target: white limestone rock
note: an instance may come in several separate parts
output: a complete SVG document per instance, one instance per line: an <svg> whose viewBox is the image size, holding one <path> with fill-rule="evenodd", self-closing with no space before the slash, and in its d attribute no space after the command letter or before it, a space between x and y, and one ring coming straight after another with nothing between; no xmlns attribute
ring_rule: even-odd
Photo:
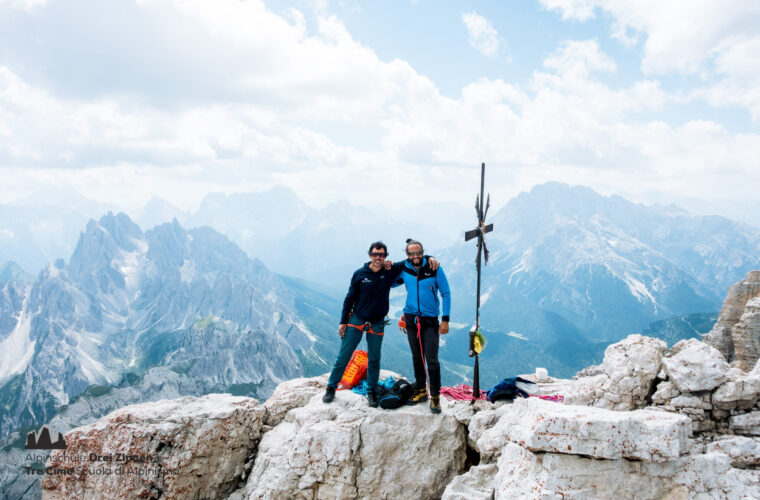
<svg viewBox="0 0 760 500"><path fill-rule="evenodd" d="M655 392L652 397L652 403L656 405L666 405L672 400L682 394L680 392L673 382L669 381L663 381L658 384Z"/></svg>
<svg viewBox="0 0 760 500"><path fill-rule="evenodd" d="M612 411L599 408L557 404L534 398L518 400L501 414L491 413L476 416L470 426L470 438L481 455L481 461L488 462L497 459L509 441L515 442L533 451L580 454L601 458L629 457L643 460L660 461L679 456L687 451L691 420L686 416L665 412L646 410L627 412Z"/></svg>
<svg viewBox="0 0 760 500"><path fill-rule="evenodd" d="M323 374L323 376L311 378L297 378L281 383L265 403L264 406L267 410L267 416L265 424L271 426L275 426L283 420L288 411L292 409L304 406L317 394L323 393L326 387L328 376Z"/></svg>
<svg viewBox="0 0 760 500"><path fill-rule="evenodd" d="M633 334L619 342L606 347L603 363L595 370L586 370L579 373L565 399L565 404L577 404L624 411L645 407L661 367L661 361L668 346L662 340L646 337L639 334ZM596 375L579 376L585 373Z"/></svg>
<svg viewBox="0 0 760 500"><path fill-rule="evenodd" d="M754 467L760 466L760 439L741 436L722 436L706 446L706 452L720 452L729 456L733 467L741 468Z"/></svg>
<svg viewBox="0 0 760 500"><path fill-rule="evenodd" d="M495 499L538 499L545 500L602 498L629 499L649 499L662 498L664 492L661 485L647 476L645 462L634 462L622 459L614 460L597 460L571 455L548 453L535 454L514 443L510 443L503 452L498 462L499 471L494 479L495 489Z"/></svg>
<svg viewBox="0 0 760 500"><path fill-rule="evenodd" d="M728 373L728 380L717 388L712 395L712 402L715 407L723 410L742 409L751 409L760 399L760 374L753 371L749 373L745 373L741 370L733 367Z"/></svg>
<svg viewBox="0 0 760 500"><path fill-rule="evenodd" d="M449 400L442 396L441 403L442 408L448 408L450 413L456 418L458 422L466 427L469 426L473 417L481 413L493 410L508 402L500 401L495 404L484 400L479 400L472 403L469 401Z"/></svg>
<svg viewBox="0 0 760 500"><path fill-rule="evenodd" d="M266 411L255 399L219 394L213 394L198 398L189 397L128 406L113 412L92 424L74 429L65 434L66 452L55 450L46 465L58 469L72 468L72 463L66 456L88 456L81 473L44 476L42 483L43 498L48 500L77 498L84 499L182 498L220 498L232 492L243 474L246 458L255 450ZM135 457L130 462L120 461L119 457ZM104 458L90 461L91 454Z"/></svg>
<svg viewBox="0 0 760 500"><path fill-rule="evenodd" d="M720 453L681 457L665 463L651 463L624 459L608 460L597 460L579 456L550 453L533 453L514 443L510 443L503 452L498 462L499 471L494 479L496 499L528 498L545 500L602 498L617 499L668 499L757 498L760 493L760 473L730 468L728 455Z"/></svg>
<svg viewBox="0 0 760 500"><path fill-rule="evenodd" d="M704 410L712 410L712 405L710 402L710 395L708 394L694 395L686 393L687 394L680 394L669 401L670 405L679 410L688 410L690 409L701 410L692 414L704 414Z"/></svg>
<svg viewBox="0 0 760 500"><path fill-rule="evenodd" d="M732 333L734 345L734 359L732 365L744 370L750 370L756 363L760 357L760 295L748 301L744 311L739 321L733 328Z"/></svg>
<svg viewBox="0 0 760 500"><path fill-rule="evenodd" d="M729 427L735 434L760 436L760 411L755 411L749 413L730 417L729 422Z"/></svg>
<svg viewBox="0 0 760 500"><path fill-rule="evenodd" d="M333 403L328 405L321 402L321 395L316 395L303 407L291 410L283 421L263 437L247 485L246 495L248 499L269 498L437 498L442 494L449 481L463 470L466 452L464 429L446 407L441 415L432 415L426 406L403 407L392 411L368 408L366 399L349 391L340 391Z"/></svg>
<svg viewBox="0 0 760 500"><path fill-rule="evenodd" d="M613 409L614 406L611 401L604 399L603 395L611 389L611 382L609 378L606 374L596 374L598 375L585 376L579 377L573 380L572 384L565 395L564 404L572 405L593 406L609 409Z"/></svg>
<svg viewBox="0 0 760 500"><path fill-rule="evenodd" d="M688 392L709 391L720 385L728 379L729 366L718 350L696 339L689 339L678 342L672 349L670 353L661 360L669 378L681 392Z"/></svg>
<svg viewBox="0 0 760 500"><path fill-rule="evenodd" d="M668 460L688 452L688 440L690 432L690 419L682 415L648 410L640 410L625 412L577 406L561 405L533 398L515 401L512 414L520 417L509 428L509 440L533 451L585 455L597 458L613 459L622 457L657 462ZM494 428L501 426L500 421Z"/></svg>
<svg viewBox="0 0 760 500"><path fill-rule="evenodd" d="M491 429L501 420L501 418L513 408L513 404L506 404L494 409L478 412L472 418L468 426L467 442L469 446L477 451L480 455L481 462L486 463L498 454L499 450L505 445L508 440L508 434L504 432L503 426L507 425L507 418L502 424L502 428L494 432L487 432ZM486 434L488 434L481 443L481 438Z"/></svg>
<svg viewBox="0 0 760 500"><path fill-rule="evenodd" d="M746 277L729 288L721 309L718 319L711 332L703 336L705 342L718 349L726 360L734 360L739 368L747 371L758 359L758 347L757 343L760 325L760 319L757 315L758 304L747 307L749 302L760 296L760 271L755 270L747 273ZM749 316L742 318L749 311ZM742 322L742 327L736 328Z"/></svg>
<svg viewBox="0 0 760 500"><path fill-rule="evenodd" d="M493 499L494 491L494 480L499 468L496 464L487 464L472 467L464 474L455 477L447 486L440 500L489 500Z"/></svg>

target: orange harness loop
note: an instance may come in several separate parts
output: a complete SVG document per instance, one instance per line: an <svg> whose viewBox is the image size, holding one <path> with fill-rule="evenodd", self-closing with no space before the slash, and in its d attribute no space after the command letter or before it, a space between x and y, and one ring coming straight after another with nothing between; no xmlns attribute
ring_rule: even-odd
<svg viewBox="0 0 760 500"><path fill-rule="evenodd" d="M384 332L376 332L372 329L371 324L370 322L367 322L363 325L361 325L347 324L348 327L352 327L364 332L366 332L377 335L382 336L384 336Z"/></svg>

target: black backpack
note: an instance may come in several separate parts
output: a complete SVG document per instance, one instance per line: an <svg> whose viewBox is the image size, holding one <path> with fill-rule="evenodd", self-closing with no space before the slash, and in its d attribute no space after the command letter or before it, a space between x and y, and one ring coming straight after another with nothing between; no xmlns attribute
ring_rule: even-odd
<svg viewBox="0 0 760 500"><path fill-rule="evenodd" d="M383 391L378 394L378 405L384 409L395 409L405 404L413 394L413 388L409 381L403 378L396 381L392 387Z"/></svg>
<svg viewBox="0 0 760 500"><path fill-rule="evenodd" d="M535 382L518 377L510 377L504 379L487 392L488 400L492 402L502 399L511 400L518 396L527 398L532 394L536 394L538 386Z"/></svg>

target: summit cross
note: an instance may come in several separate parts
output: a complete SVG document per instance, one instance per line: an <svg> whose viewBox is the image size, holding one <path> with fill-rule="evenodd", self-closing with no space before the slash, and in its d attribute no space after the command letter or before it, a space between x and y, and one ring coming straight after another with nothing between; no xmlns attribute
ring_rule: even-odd
<svg viewBox="0 0 760 500"><path fill-rule="evenodd" d="M478 224L476 228L465 232L465 242L477 237L477 254L476 258L477 280L476 307L476 317L474 329L470 332L469 351L469 356L475 358L474 366L473 389L473 396L478 400L480 396L479 381L479 354L475 349L474 343L475 331L479 331L479 319L481 280L481 273L482 261L488 262L488 251L484 238L485 234L493 231L493 224L485 225L485 220L490 203L490 194L488 195L484 208L484 187L485 163L481 164L481 172L480 195L476 197L475 207L478 219Z"/></svg>

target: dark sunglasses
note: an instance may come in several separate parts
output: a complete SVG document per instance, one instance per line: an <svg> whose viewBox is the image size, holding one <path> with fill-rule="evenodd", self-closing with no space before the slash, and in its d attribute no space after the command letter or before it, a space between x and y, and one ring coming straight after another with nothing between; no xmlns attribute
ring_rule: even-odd
<svg viewBox="0 0 760 500"><path fill-rule="evenodd" d="M422 256L423 254L423 252L421 251L416 251L412 252L407 252L407 255L412 256Z"/></svg>
<svg viewBox="0 0 760 500"><path fill-rule="evenodd" d="M372 257L386 257L386 253L380 252L372 252L368 254Z"/></svg>

